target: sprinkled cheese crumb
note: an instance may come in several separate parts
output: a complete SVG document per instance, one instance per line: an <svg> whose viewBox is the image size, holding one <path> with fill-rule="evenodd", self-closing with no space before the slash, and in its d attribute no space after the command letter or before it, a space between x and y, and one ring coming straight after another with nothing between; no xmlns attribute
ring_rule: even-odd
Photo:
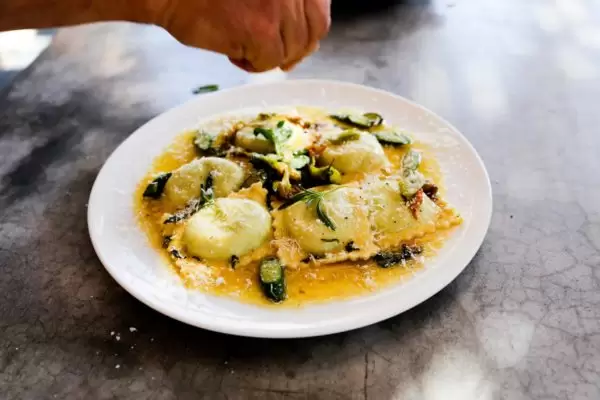
<svg viewBox="0 0 600 400"><path fill-rule="evenodd" d="M375 281L373 280L372 276L368 275L364 278L364 282L368 287L373 288L374 288L377 286Z"/></svg>
<svg viewBox="0 0 600 400"><path fill-rule="evenodd" d="M136 332L137 330L138 329L134 327L130 327L129 330L131 332Z"/></svg>
<svg viewBox="0 0 600 400"><path fill-rule="evenodd" d="M120 364L118 364L114 366L116 367L114 368L119 369L120 368Z"/></svg>
<svg viewBox="0 0 600 400"><path fill-rule="evenodd" d="M225 283L225 279L223 277L219 277L215 280L215 284L218 286L223 285Z"/></svg>

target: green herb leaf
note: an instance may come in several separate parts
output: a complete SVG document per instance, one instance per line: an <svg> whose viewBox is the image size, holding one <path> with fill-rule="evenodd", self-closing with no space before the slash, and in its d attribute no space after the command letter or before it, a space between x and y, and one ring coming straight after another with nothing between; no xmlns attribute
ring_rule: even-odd
<svg viewBox="0 0 600 400"><path fill-rule="evenodd" d="M411 149L405 155L402 161L402 166L404 175L408 175L408 174L417 170L421 162L422 157L420 152L415 151Z"/></svg>
<svg viewBox="0 0 600 400"><path fill-rule="evenodd" d="M263 135L266 139L274 143L275 139L275 136L273 130L268 128L260 127L256 127L253 132L255 136L259 135Z"/></svg>
<svg viewBox="0 0 600 400"><path fill-rule="evenodd" d="M302 169L304 167L310 163L310 157L306 155L300 154L298 155L294 155L291 161L290 162L290 166L295 169L298 170Z"/></svg>
<svg viewBox="0 0 600 400"><path fill-rule="evenodd" d="M295 195L281 205L279 206L278 210L283 210L290 207L298 202L302 201L306 202L319 197L322 196L322 193L311 190L306 190Z"/></svg>
<svg viewBox="0 0 600 400"><path fill-rule="evenodd" d="M230 258L230 267L231 265L232 269L235 269L236 267L239 262L239 257L235 255L232 255Z"/></svg>
<svg viewBox="0 0 600 400"><path fill-rule="evenodd" d="M154 199L158 199L162 195L165 186L168 180L173 174L169 172L170 173L161 174L150 183L146 188L142 196Z"/></svg>
<svg viewBox="0 0 600 400"><path fill-rule="evenodd" d="M171 256L176 259L181 259L186 258L177 250L175 249L170 251Z"/></svg>
<svg viewBox="0 0 600 400"><path fill-rule="evenodd" d="M177 223L190 217L203 208L214 204L214 193L212 187L213 182L212 173L207 178L205 184L201 186L200 193L200 197L192 200L187 204L185 208L168 217L163 223L166 224L172 224Z"/></svg>
<svg viewBox="0 0 600 400"><path fill-rule="evenodd" d="M219 85L215 84L208 84L210 85L206 85L195 88L192 92L192 93L196 95L199 94L214 92L219 90Z"/></svg>
<svg viewBox="0 0 600 400"><path fill-rule="evenodd" d="M336 231L336 226L334 222L327 214L322 202L325 196L326 195L338 189L338 187L325 192L319 192L311 190L306 190L295 195L280 206L277 210L283 210L299 202L305 202L307 206L315 206L316 215L319 220L330 229Z"/></svg>
<svg viewBox="0 0 600 400"><path fill-rule="evenodd" d="M204 151L208 151L212 146L214 141L214 137L207 133L203 131L199 131L195 138L194 139L194 144L199 150Z"/></svg>
<svg viewBox="0 0 600 400"><path fill-rule="evenodd" d="M346 244L345 249L348 252L358 251L360 249L355 245L354 241L350 241Z"/></svg>
<svg viewBox="0 0 600 400"><path fill-rule="evenodd" d="M262 127L258 127L254 129L254 135L262 135L273 144L276 153L281 155L282 151L281 148L285 142L289 140L293 132L286 124L284 120L280 120L277 124L275 129L273 129Z"/></svg>
<svg viewBox="0 0 600 400"><path fill-rule="evenodd" d="M322 198L317 201L316 206L316 210L317 216L321 221L326 226L330 229L335 231L336 230L336 226L334 222L330 219L325 210L322 202Z"/></svg>
<svg viewBox="0 0 600 400"><path fill-rule="evenodd" d="M407 199L412 198L423 186L426 182L424 176L418 171L410 171L402 177L399 181L399 187L401 195Z"/></svg>
<svg viewBox="0 0 600 400"><path fill-rule="evenodd" d="M395 265L414 259L416 255L421 254L423 250L420 246L415 245L411 246L403 244L400 250L396 251L389 251L377 253L373 258L376 263L382 268L388 268Z"/></svg>
<svg viewBox="0 0 600 400"><path fill-rule="evenodd" d="M214 188L213 187L214 178L213 175L213 171L211 171L208 175L205 182L203 186L201 186L202 189L206 189L206 190Z"/></svg>

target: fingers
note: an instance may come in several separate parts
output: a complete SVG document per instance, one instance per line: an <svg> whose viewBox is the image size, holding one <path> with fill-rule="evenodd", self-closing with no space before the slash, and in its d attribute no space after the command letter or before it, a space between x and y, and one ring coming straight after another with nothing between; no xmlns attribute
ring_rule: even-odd
<svg viewBox="0 0 600 400"><path fill-rule="evenodd" d="M295 42L297 50L293 52L291 56L287 58L281 67L284 71L288 71L292 69L305 58L314 52L318 50L320 40L328 33L330 25L330 0L302 0L298 2L303 5L302 9L305 21L302 25L305 33L303 38Z"/></svg>
<svg viewBox="0 0 600 400"><path fill-rule="evenodd" d="M305 10L309 32L309 39L310 43L318 43L328 33L331 23L330 12L331 0L305 0Z"/></svg>
<svg viewBox="0 0 600 400"><path fill-rule="evenodd" d="M284 59L285 55L285 50L284 45L279 28L279 24L275 24L262 28L265 30L258 29L255 36L251 39L251 43L248 45L249 49L245 59L251 66L254 72L263 72L271 70L280 66Z"/></svg>
<svg viewBox="0 0 600 400"><path fill-rule="evenodd" d="M282 61L280 67L290 64L294 64L303 59L309 51L310 42L309 38L310 34L308 28L308 19L306 15L305 4L305 0L292 1L282 2L282 24L280 29L285 51L285 57Z"/></svg>
<svg viewBox="0 0 600 400"><path fill-rule="evenodd" d="M290 0L279 3L280 7L276 20L264 19L254 22L252 35L248 39L243 58L231 57L231 62L240 68L249 72L263 72L279 67L285 70L291 69L309 55L318 49L320 40L327 34L330 24L330 0Z"/></svg>
<svg viewBox="0 0 600 400"><path fill-rule="evenodd" d="M283 65L282 64L281 69L284 71L290 71L295 68L295 66L311 54L315 52L319 49L319 43L313 43L303 55L297 59L292 60L288 61Z"/></svg>
<svg viewBox="0 0 600 400"><path fill-rule="evenodd" d="M257 72L254 68L249 61L245 60L244 59L240 60L229 58L229 61L236 66L241 69L245 71L254 73Z"/></svg>

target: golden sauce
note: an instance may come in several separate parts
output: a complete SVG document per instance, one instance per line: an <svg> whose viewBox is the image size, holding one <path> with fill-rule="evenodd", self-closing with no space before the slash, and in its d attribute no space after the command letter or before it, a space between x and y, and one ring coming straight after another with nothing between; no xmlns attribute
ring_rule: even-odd
<svg viewBox="0 0 600 400"><path fill-rule="evenodd" d="M396 266L389 268L379 268L373 261L355 262L349 261L331 265L306 267L297 270L285 269L288 297L284 303L276 305L297 307L302 305L352 297L373 292L384 287L410 277L423 266L422 261L412 261L403 266ZM162 217L164 213L173 211L167 202L144 199L142 195L146 187L157 174L174 170L191 161L197 156L193 143L194 132L186 132L178 137L154 162L149 172L139 185L135 194L135 208L140 226L146 233L153 248L162 255L166 264L181 276L180 272L167 253L162 247ZM210 267L210 278L200 283L182 276L186 286L213 294L237 298L245 302L264 305L272 304L263 296L258 278L258 262L234 269L226 263L216 264ZM411 147L423 152L423 160L419 169L428 178L440 186L443 181L439 166L431 154L431 149L424 144L414 143ZM442 245L450 230L446 230L419 238L414 242L424 247L423 259L433 256ZM395 167L399 167L406 150L400 148L386 147L385 152L389 160Z"/></svg>

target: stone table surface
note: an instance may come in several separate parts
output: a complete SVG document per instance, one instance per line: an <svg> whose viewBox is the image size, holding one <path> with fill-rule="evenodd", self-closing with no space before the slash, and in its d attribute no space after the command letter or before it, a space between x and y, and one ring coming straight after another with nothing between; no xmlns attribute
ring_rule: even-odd
<svg viewBox="0 0 600 400"><path fill-rule="evenodd" d="M95 175L112 150L140 125L163 110L191 98L192 87L213 82L230 87L256 79L231 67L223 57L181 46L160 29L123 24L105 24L62 30L41 57L0 95L0 399L394 399L437 400L513 399L600 399L600 3L582 0L435 0L428 3L413 1L355 18L336 19L332 32L318 53L287 77L329 78L366 84L400 94L429 107L457 126L479 151L490 173L494 194L494 216L483 247L464 272L442 292L406 313L367 328L321 338L273 341L233 337L196 329L159 314L131 297L111 279L96 257L87 235L86 204Z"/></svg>

